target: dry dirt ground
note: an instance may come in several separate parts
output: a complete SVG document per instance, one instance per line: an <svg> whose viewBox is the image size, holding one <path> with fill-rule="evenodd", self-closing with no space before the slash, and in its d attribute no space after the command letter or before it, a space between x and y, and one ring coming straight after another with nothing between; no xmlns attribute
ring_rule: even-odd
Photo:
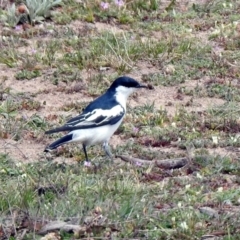
<svg viewBox="0 0 240 240"><path fill-rule="evenodd" d="M6 79L4 82L4 87L10 88L12 93L19 93L23 92L31 95L35 95L34 100L41 102L41 108L36 111L26 111L24 110L18 114L30 117L36 113L47 118L50 115L57 115L62 114L74 116L77 114L77 111L67 112L59 110L64 104L81 101L90 102L94 98L88 96L84 90L84 89L68 94L59 89L73 87L77 83L73 81L70 85L62 82L57 86L44 80L43 77L38 77L31 80L27 80L17 81L14 76L20 70L16 68L9 68L3 64L0 64L0 75ZM180 99L177 96L177 91L181 86L190 88L194 88L197 84L200 86L205 84L209 79L205 77L197 81L195 80L188 80L183 84L171 87L157 86L154 90L148 91L141 90L141 92L137 94L137 97L130 97L128 104L132 107L142 105L147 103L150 104L154 102L155 106L165 109L170 116L174 116L178 110L180 106L184 106L187 111L203 111L210 108L212 106L222 105L225 101L218 98L207 98L209 97L199 98L195 97L190 107L185 104L192 99L190 96L185 96ZM49 139L45 138L44 132L36 139L29 138L27 132L25 137L16 142L12 138L0 139L0 152L7 153L10 157L19 161L27 162L44 160L45 158L43 151L46 145L50 143ZM140 62L131 72L130 76L140 81L143 74L148 74L159 70L145 62ZM104 23L97 23L91 25L100 32L106 30L106 28L114 32L120 32L124 31L124 27L115 26ZM110 145L116 147L122 144L122 140L120 134L111 138ZM74 21L69 24L69 27L75 29L82 28L86 23L79 21ZM220 153L226 156L233 153L224 148L216 148L210 151ZM95 73L90 73L82 70L81 75L84 80L90 75ZM204 32L200 32L199 35L203 42L207 40ZM177 151L177 149L165 147L160 150L167 151ZM160 34L155 33L152 37L156 39L161 38ZM37 38L28 40L34 44L38 39ZM23 48L22 51L28 51L29 47ZM220 46L216 46L217 51L221 50ZM182 6L183 10L188 5L184 4Z"/></svg>
<svg viewBox="0 0 240 240"><path fill-rule="evenodd" d="M1 75L7 76L9 80L5 81L5 87L10 87L12 92L16 93L23 92L28 92L32 94L42 92L35 97L35 100L41 102L45 101L47 105L42 105L41 109L37 111L30 111L20 113L22 114L27 114L29 117L36 113L42 116L65 114L69 115L69 113L58 111L66 102L76 102L79 100L89 102L95 99L87 96L81 92L70 94L56 91L57 88L70 87L63 83L59 86L55 86L45 81L40 77L35 79L29 80L18 81L15 79L13 70L1 65ZM185 96L182 100L177 99L177 90L180 86L174 87L176 86L170 87L159 86L150 91L143 90L138 94L137 98L130 97L128 104L132 107L154 102L155 106L159 106L166 110L168 114L173 116L176 113L180 106L185 106L191 97ZM0 139L1 152L7 153L11 158L20 160L24 162L33 161L44 159L43 151L46 145L51 142L44 140L44 133L42 133L41 140L36 140L22 139L19 141L15 141L11 139ZM224 100L217 98L208 98L198 98L194 99L194 106L185 107L188 112L194 111L204 111L212 106L223 105ZM140 81L142 74L151 73L152 69L148 67L146 63L142 63L130 76ZM194 80L185 82L182 86L194 87L197 84L204 84L205 79L201 79L198 83ZM121 137L119 136L113 136L110 141L110 145L116 146L121 144ZM224 155L231 154L223 149L215 149L218 154L220 150ZM172 146L171 148L165 147L163 151L173 151ZM73 111L70 115L74 116L78 113ZM96 24L100 29L102 28L101 24ZM71 85L75 85L74 81ZM169 106L169 102L171 102L171 106ZM43 93L47 91L47 94Z"/></svg>

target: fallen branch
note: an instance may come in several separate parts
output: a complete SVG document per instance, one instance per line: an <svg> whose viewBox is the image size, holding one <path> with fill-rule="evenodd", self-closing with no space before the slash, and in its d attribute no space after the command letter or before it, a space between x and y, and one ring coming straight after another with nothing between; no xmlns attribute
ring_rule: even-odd
<svg viewBox="0 0 240 240"><path fill-rule="evenodd" d="M82 227L78 225L69 224L65 222L61 221L54 221L47 224L38 232L40 235L44 235L50 232L58 230L66 232L80 232L84 233L86 231L86 227L84 226Z"/></svg>
<svg viewBox="0 0 240 240"><path fill-rule="evenodd" d="M151 165L156 166L160 168L167 169L173 169L180 168L184 166L188 163L188 159L185 157L172 159L154 160L150 161L137 158L130 157L123 155L117 155L117 157L126 162L139 166L146 166Z"/></svg>

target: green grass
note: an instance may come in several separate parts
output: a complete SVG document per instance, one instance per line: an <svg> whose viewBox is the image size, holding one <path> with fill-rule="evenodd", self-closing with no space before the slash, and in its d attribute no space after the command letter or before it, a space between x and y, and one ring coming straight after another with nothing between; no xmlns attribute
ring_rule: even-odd
<svg viewBox="0 0 240 240"><path fill-rule="evenodd" d="M109 9L102 9L100 1L62 1L62 5L51 9L51 17L25 31L14 29L6 26L15 24L16 19L3 9L0 13L0 24L3 30L0 40L0 69L3 74L0 78L0 179L0 238L11 239L42 239L39 231L44 225L59 220L84 227L86 231L55 231L59 239L200 239L207 235L220 235L221 239L239 239L239 175L240 120L239 63L239 2L219 0L208 1L204 4L172 1L124 1L124 6L119 6L113 1L108 1ZM131 165L115 159L113 163L105 157L100 146L89 147L89 156L96 165L91 168L85 168L83 151L78 144L66 146L50 156L42 154L45 145L62 135L45 136L43 131L64 123L71 117L82 111L89 101L103 93L117 76L130 74L155 89L133 95L126 117L116 134L120 143L112 149L114 154L132 156L147 160L189 157L189 164L180 169L169 170L151 166ZM18 147L22 144L35 144L39 146L36 154L23 163L16 154L6 153L8 144ZM170 94L164 105L158 105L160 88ZM59 96L64 96L66 101L51 103L43 98L48 95L60 100ZM34 92L28 92L28 86L39 84ZM205 99L212 99L212 103L206 106ZM15 83L21 87L20 91L15 91ZM212 209L204 212L203 206ZM219 216L212 216L211 210ZM56 157L60 163L53 162ZM73 101L71 95L77 96Z"/></svg>
<svg viewBox="0 0 240 240"><path fill-rule="evenodd" d="M6 155L1 155L1 186L8 190L2 191L0 204L1 218L12 217L13 211L21 211L32 221L46 220L56 219L63 220L77 218L78 224L83 225L88 217L89 227L94 237L101 237L108 231L118 238L124 237L157 238L163 239L167 237L181 235L199 238L207 229L196 230L196 223L206 223L210 217L199 212L198 207L207 205L205 199L213 202L215 206L225 201L237 203L239 191L233 186L226 191L221 192L222 184L227 184L225 176L220 180L219 172L214 168L224 165L229 166L229 160L220 157L212 158L208 157L197 177L189 176L191 184L187 178L181 178L181 172L177 173L173 179L167 178L162 182L149 181L146 177L148 173L144 168L138 169L133 166L122 164L101 165L97 172L92 172L81 165L72 165L48 163L44 162L28 164L13 163ZM102 223L94 223L94 219L100 214L105 218ZM214 231L218 229L218 223L213 223L208 230ZM151 174L160 174L154 169ZM200 155L196 159L196 165L200 160ZM96 232L97 226L103 226ZM227 231L227 227L222 227L223 231ZM228 221L222 218L218 221ZM19 222L19 227L24 223ZM117 233L112 229L118 229ZM204 185L205 180L209 183ZM179 190L175 189L177 184Z"/></svg>

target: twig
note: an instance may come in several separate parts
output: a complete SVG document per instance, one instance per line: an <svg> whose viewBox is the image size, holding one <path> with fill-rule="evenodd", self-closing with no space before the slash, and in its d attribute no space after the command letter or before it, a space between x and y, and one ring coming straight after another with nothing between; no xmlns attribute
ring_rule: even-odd
<svg viewBox="0 0 240 240"><path fill-rule="evenodd" d="M66 223L67 222L59 221L53 221L55 222L51 222L44 226L38 233L38 234L43 235L47 234L48 232L57 231L55 230L60 230L66 232L83 232L83 234L86 230L86 227L84 226L75 225Z"/></svg>
<svg viewBox="0 0 240 240"><path fill-rule="evenodd" d="M18 238L18 240L23 240L24 239L27 232L27 229L24 229L22 233Z"/></svg>
<svg viewBox="0 0 240 240"><path fill-rule="evenodd" d="M143 166L151 165L151 164L157 167L165 169L173 169L180 168L184 166L188 163L188 159L186 157L170 159L156 160L148 161L150 160L145 160L137 158L130 157L123 155L119 155L115 156L118 157L122 160L138 166L145 165Z"/></svg>

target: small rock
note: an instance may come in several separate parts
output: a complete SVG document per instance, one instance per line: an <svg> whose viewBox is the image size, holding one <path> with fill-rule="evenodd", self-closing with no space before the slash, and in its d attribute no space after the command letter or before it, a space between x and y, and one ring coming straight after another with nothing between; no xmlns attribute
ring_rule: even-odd
<svg viewBox="0 0 240 240"><path fill-rule="evenodd" d="M200 212L209 216L212 217L218 218L219 216L218 212L215 210L209 207L200 207L199 210Z"/></svg>
<svg viewBox="0 0 240 240"><path fill-rule="evenodd" d="M233 205L231 200L229 199L223 201L223 205L232 206Z"/></svg>
<svg viewBox="0 0 240 240"><path fill-rule="evenodd" d="M195 225L195 229L199 230L205 228L205 224L204 224L201 222L197 222Z"/></svg>
<svg viewBox="0 0 240 240"><path fill-rule="evenodd" d="M52 232L47 234L43 237L41 238L39 239L41 240L60 240L61 239L59 235L56 233Z"/></svg>
<svg viewBox="0 0 240 240"><path fill-rule="evenodd" d="M174 65L170 64L167 65L163 68L165 69L163 69L165 73L170 74L174 73L175 72L175 68Z"/></svg>

